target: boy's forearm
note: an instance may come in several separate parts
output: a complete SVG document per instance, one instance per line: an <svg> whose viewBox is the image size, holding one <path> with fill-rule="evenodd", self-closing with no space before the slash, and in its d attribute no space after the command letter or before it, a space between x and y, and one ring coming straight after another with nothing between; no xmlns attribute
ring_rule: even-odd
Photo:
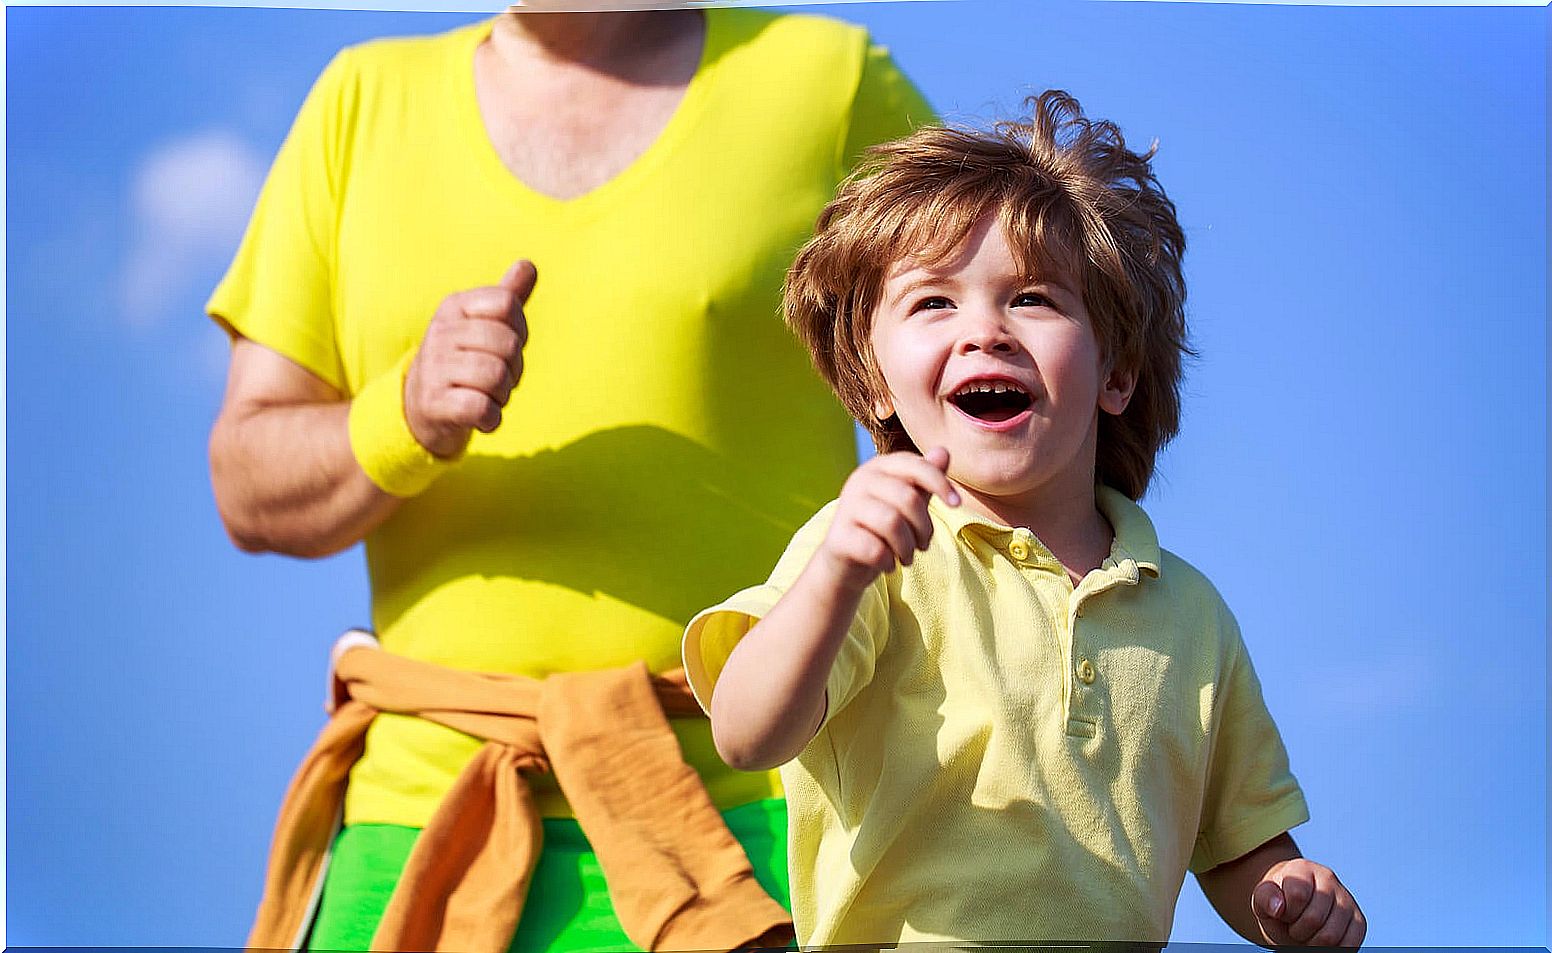
<svg viewBox="0 0 1552 953"><path fill-rule="evenodd" d="M1255 888L1276 864L1303 856L1291 836L1284 833L1242 856L1197 875L1204 893L1222 919L1246 940L1264 946L1268 945L1268 940L1262 931L1252 907L1252 895Z"/></svg>
<svg viewBox="0 0 1552 953"><path fill-rule="evenodd" d="M821 554L816 554L791 588L745 636L731 654L717 682L710 708L714 740L720 755L731 765L742 770L760 770L778 766L796 757L813 736L825 714L825 685L835 658L863 595L828 566Z"/></svg>

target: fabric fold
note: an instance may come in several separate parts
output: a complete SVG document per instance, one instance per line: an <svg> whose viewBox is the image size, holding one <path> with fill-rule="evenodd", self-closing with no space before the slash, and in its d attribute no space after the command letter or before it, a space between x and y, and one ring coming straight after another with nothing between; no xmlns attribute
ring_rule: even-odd
<svg viewBox="0 0 1552 953"><path fill-rule="evenodd" d="M746 856L682 754L665 714L700 714L681 670L655 677L639 662L620 669L554 675L544 680L465 672L391 655L364 643L354 632L334 663L333 714L291 782L277 822L263 896L248 942L249 949L297 949L303 941L338 822L350 766L360 757L370 722L381 710L418 716L485 740L419 836L372 941L373 950L504 952L516 928L541 846L542 828L523 773L553 770L598 858L623 930L643 950L730 950L751 945L784 945L792 936L790 916L758 885Z"/></svg>

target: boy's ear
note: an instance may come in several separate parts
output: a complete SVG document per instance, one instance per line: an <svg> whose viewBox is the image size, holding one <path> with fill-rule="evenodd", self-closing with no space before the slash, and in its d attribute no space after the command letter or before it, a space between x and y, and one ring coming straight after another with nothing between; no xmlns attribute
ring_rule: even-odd
<svg viewBox="0 0 1552 953"><path fill-rule="evenodd" d="M868 376L872 379L870 389L873 393L872 409L875 419L880 422L886 421L895 415L895 410L890 392L887 384L874 367Z"/></svg>
<svg viewBox="0 0 1552 953"><path fill-rule="evenodd" d="M1129 404L1137 382L1137 373L1133 370L1111 366L1102 385L1098 401L1100 409L1116 417L1123 413Z"/></svg>

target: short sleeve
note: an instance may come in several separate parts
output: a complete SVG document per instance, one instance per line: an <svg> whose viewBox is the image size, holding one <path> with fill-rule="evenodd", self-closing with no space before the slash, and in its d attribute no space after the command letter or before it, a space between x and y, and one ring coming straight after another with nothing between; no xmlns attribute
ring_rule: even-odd
<svg viewBox="0 0 1552 953"><path fill-rule="evenodd" d="M885 47L870 44L866 52L842 153L843 172L849 171L862 156L867 147L883 142L904 137L918 127L936 121L935 112L914 84L896 65Z"/></svg>
<svg viewBox="0 0 1552 953"><path fill-rule="evenodd" d="M832 519L835 502L826 505L795 534L766 583L740 591L724 601L695 615L687 627L683 644L683 660L688 681L699 704L708 712L718 676L737 643L776 603L799 576L822 541ZM843 706L871 679L874 661L887 635L887 589L882 577L866 590L827 681L828 717Z"/></svg>
<svg viewBox="0 0 1552 953"><path fill-rule="evenodd" d="M337 55L313 85L271 167L234 260L207 303L206 312L232 334L248 338L295 361L343 393L348 391L335 335L332 283L345 132L351 111L352 61L348 50Z"/></svg>
<svg viewBox="0 0 1552 953"><path fill-rule="evenodd" d="M1189 866L1193 872L1200 873L1241 856L1310 818L1304 796L1290 770L1285 746L1265 704L1259 682L1236 626L1233 632L1233 650L1218 690L1219 704L1199 832Z"/></svg>

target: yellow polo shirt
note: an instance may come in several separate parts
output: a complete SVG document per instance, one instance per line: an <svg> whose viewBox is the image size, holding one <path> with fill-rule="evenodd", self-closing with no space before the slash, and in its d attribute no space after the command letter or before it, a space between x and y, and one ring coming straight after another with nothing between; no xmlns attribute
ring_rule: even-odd
<svg viewBox="0 0 1552 953"><path fill-rule="evenodd" d="M1194 568L1161 547L1142 508L1116 491L1100 487L1097 502L1116 532L1109 558L1074 588L1061 564L1027 529L1008 528L932 500L933 540L912 564L883 576L867 590L828 680L828 719L800 755L781 769L788 796L793 913L803 945L943 940L1167 941L1183 876L1236 858L1309 817L1233 617L1212 585ZM794 581L822 540L834 507L832 502L797 533L766 584L743 591L693 618L685 636L685 665L703 706L733 645Z"/></svg>
<svg viewBox="0 0 1552 953"><path fill-rule="evenodd" d="M654 143L619 175L578 199L558 200L531 190L506 169L486 133L475 96L473 57L492 19L438 35L375 41L342 51L318 79L277 156L235 260L206 307L227 328L292 359L347 396L397 391L400 362L417 347L440 300L453 292L494 283L519 256L537 263L523 376L495 433L475 433L463 458L403 505L365 540L374 625L387 651L462 669L531 676L647 663L654 672L677 667L683 624L695 611L766 570L789 537L855 464L853 427L779 317L779 288L795 251L863 146L903 134L932 115L916 89L862 28L819 17L711 8L700 65L675 113ZM347 791L346 822L423 826L479 741L429 722L387 713L375 720ZM718 760L704 718L674 721L685 754L724 809L780 792L775 773L737 773ZM548 817L570 813L552 779L543 775L534 784L539 810ZM320 620L319 651L335 631L360 620Z"/></svg>

